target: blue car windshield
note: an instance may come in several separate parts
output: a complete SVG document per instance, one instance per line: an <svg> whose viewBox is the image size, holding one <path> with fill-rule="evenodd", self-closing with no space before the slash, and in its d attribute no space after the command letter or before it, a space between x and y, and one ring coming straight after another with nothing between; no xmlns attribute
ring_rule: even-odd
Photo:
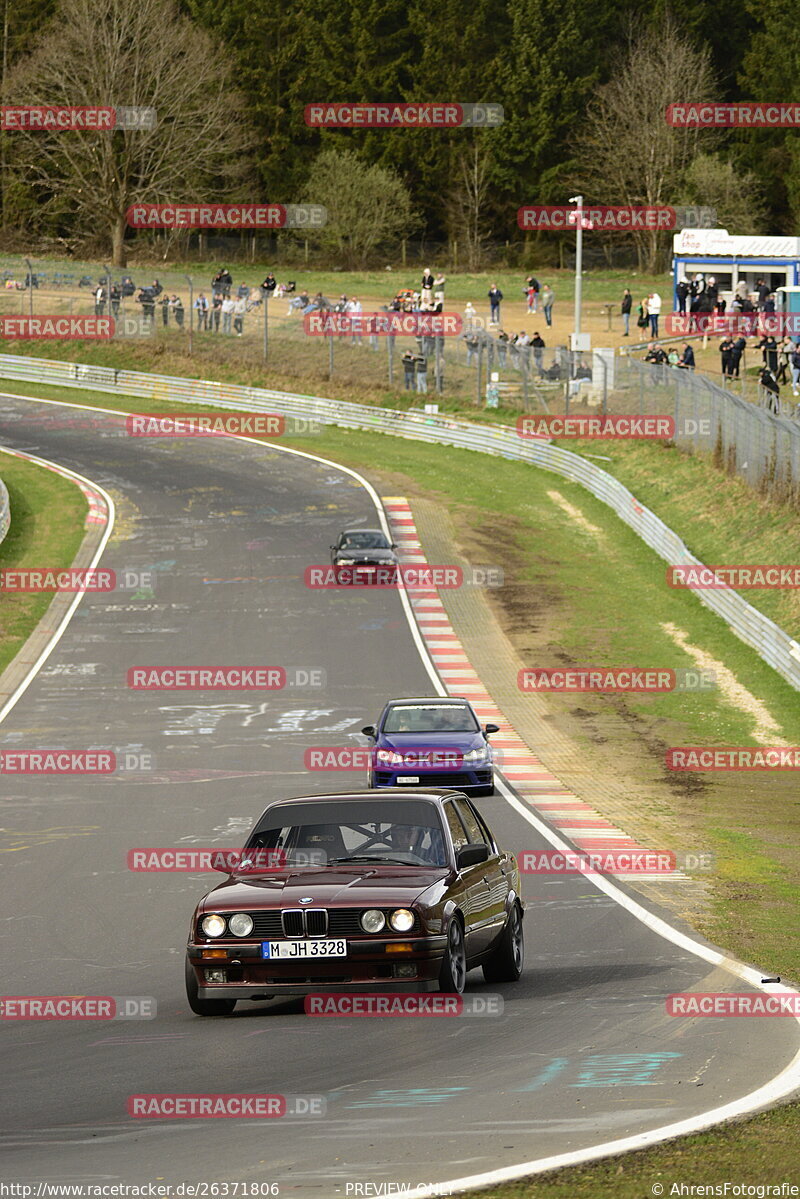
<svg viewBox="0 0 800 1199"><path fill-rule="evenodd" d="M383 733L474 733L479 731L480 727L476 718L470 708L464 705L433 703L414 703L393 705L388 712L382 727Z"/></svg>
<svg viewBox="0 0 800 1199"><path fill-rule="evenodd" d="M360 861L415 866L445 866L447 862L441 821L437 807L432 802L402 798L370 799L364 800L341 800L275 805L266 812L249 840L247 848L282 851L289 866L293 863L323 866L336 863Z"/></svg>

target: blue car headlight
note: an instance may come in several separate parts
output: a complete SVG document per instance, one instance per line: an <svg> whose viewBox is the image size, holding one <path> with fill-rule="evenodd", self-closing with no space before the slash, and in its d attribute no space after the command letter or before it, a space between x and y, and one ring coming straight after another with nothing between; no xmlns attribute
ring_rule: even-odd
<svg viewBox="0 0 800 1199"><path fill-rule="evenodd" d="M376 755L376 759L378 764L386 766L402 766L404 762L403 756L395 751L383 749L378 749Z"/></svg>
<svg viewBox="0 0 800 1199"><path fill-rule="evenodd" d="M481 748L470 750L463 754L463 761L466 763L475 763L490 760L490 756L488 747L481 747Z"/></svg>

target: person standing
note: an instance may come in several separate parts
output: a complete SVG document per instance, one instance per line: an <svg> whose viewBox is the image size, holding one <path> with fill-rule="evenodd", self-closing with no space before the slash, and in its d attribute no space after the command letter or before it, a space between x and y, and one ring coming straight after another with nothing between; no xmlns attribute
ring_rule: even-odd
<svg viewBox="0 0 800 1199"><path fill-rule="evenodd" d="M247 308L247 300L243 297L239 297L234 301L233 314L233 325L236 335L240 337L243 335L243 324L244 318Z"/></svg>
<svg viewBox="0 0 800 1199"><path fill-rule="evenodd" d="M721 368L723 381L731 376L731 366L733 346L733 342L731 338L726 336L720 344L719 349L721 360Z"/></svg>
<svg viewBox="0 0 800 1199"><path fill-rule="evenodd" d="M362 345L363 340L362 333L362 327L363 309L361 303L356 296L352 298L345 303L345 311L350 319L351 331L351 345Z"/></svg>
<svg viewBox="0 0 800 1199"><path fill-rule="evenodd" d="M215 333L219 333L222 306L223 300L221 291L216 291L212 293L212 305L208 320L208 328L211 332L212 326Z"/></svg>
<svg viewBox="0 0 800 1199"><path fill-rule="evenodd" d="M433 304L433 289L435 280L430 268L425 266L421 283L421 306L426 309Z"/></svg>
<svg viewBox="0 0 800 1199"><path fill-rule="evenodd" d="M539 280L532 275L527 278L526 283L527 305L529 313L536 314L540 288Z"/></svg>
<svg viewBox="0 0 800 1199"><path fill-rule="evenodd" d="M623 336L628 338L629 334L630 317L632 306L632 295L629 289L625 287L621 305L621 314L623 319L624 331Z"/></svg>
<svg viewBox="0 0 800 1199"><path fill-rule="evenodd" d="M425 355L421 353L414 357L416 380L416 391L419 393L427 393L427 359Z"/></svg>
<svg viewBox="0 0 800 1199"><path fill-rule="evenodd" d="M739 378L739 372L741 359L747 344L745 338L740 336L733 344L731 351L730 368L729 377L734 377Z"/></svg>
<svg viewBox="0 0 800 1199"><path fill-rule="evenodd" d="M412 352L409 348L402 356L402 360L404 372L404 378L405 390L414 390L415 386L415 359Z"/></svg>
<svg viewBox="0 0 800 1199"><path fill-rule="evenodd" d="M496 325L500 325L500 305L503 298L503 294L497 286L496 283L492 283L488 296L490 304L490 323Z"/></svg>
<svg viewBox="0 0 800 1199"><path fill-rule="evenodd" d="M197 316L197 323L198 331L203 331L207 328L208 310L208 303L204 293L199 293L194 302L194 306Z"/></svg>
<svg viewBox="0 0 800 1199"><path fill-rule="evenodd" d="M545 283L541 290L541 299L546 322L547 326L552 326L552 313L555 297L555 293L549 284Z"/></svg>
<svg viewBox="0 0 800 1199"><path fill-rule="evenodd" d="M543 351L545 344L538 331L535 331L531 340L530 344L533 349L533 354L534 362L538 375L542 376L542 369Z"/></svg>
<svg viewBox="0 0 800 1199"><path fill-rule="evenodd" d="M682 278L677 282L676 289L677 311L681 314L685 314L687 299L690 294L690 286L686 279Z"/></svg>
<svg viewBox="0 0 800 1199"><path fill-rule="evenodd" d="M652 338L658 338L658 323L662 302L659 293L653 291L648 297L648 311L651 333Z"/></svg>
<svg viewBox="0 0 800 1199"><path fill-rule="evenodd" d="M501 368L505 367L509 338L507 333L501 329L498 333L497 340L498 366Z"/></svg>
<svg viewBox="0 0 800 1199"><path fill-rule="evenodd" d="M778 368L778 348L777 343L774 337L770 335L765 335L759 343L758 347L762 352L762 360L765 367L769 370L771 374L776 375Z"/></svg>
<svg viewBox="0 0 800 1199"><path fill-rule="evenodd" d="M185 310L181 299L177 294L173 294L170 304L175 322L178 328L182 329L184 325Z"/></svg>
<svg viewBox="0 0 800 1199"><path fill-rule="evenodd" d="M435 311L442 312L444 307L444 291L446 278L440 270L434 281L434 303Z"/></svg>
<svg viewBox="0 0 800 1199"><path fill-rule="evenodd" d="M649 323L647 302L647 298L643 298L637 307L637 327L640 329L639 340L644 340Z"/></svg>
<svg viewBox="0 0 800 1199"><path fill-rule="evenodd" d="M168 328L169 318L170 300L168 294L165 292L160 300L158 301L162 310L162 323L164 328Z"/></svg>
<svg viewBox="0 0 800 1199"><path fill-rule="evenodd" d="M101 283L97 288L94 295L94 308L95 316L101 316L104 314L106 299L106 291L104 286Z"/></svg>
<svg viewBox="0 0 800 1199"><path fill-rule="evenodd" d="M224 334L231 334L232 330L231 324L235 305L235 302L229 294L224 296L221 307L222 317L222 330Z"/></svg>

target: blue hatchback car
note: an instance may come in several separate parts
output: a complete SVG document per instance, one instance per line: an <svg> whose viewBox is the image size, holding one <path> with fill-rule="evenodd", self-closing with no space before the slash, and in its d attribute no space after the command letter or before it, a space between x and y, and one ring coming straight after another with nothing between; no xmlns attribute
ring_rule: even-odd
<svg viewBox="0 0 800 1199"><path fill-rule="evenodd" d="M366 726L360 731L373 742L368 784L372 788L395 787L454 787L472 795L490 795L494 793L494 770L492 750L487 735L499 731L498 726L488 723L483 729L471 704L464 698L423 697L391 700L387 703L376 726Z"/></svg>

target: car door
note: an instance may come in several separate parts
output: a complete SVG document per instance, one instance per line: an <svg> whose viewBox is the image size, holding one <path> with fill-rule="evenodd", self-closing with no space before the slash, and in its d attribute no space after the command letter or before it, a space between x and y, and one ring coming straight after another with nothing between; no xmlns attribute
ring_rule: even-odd
<svg viewBox="0 0 800 1199"><path fill-rule="evenodd" d="M469 800L465 798L458 798L454 803L469 837L469 844L486 844L490 855L487 860L473 868L477 875L475 884L477 904L475 914L476 925L475 932L476 952L486 952L501 932L505 922L505 908L508 886L495 845L485 826L479 819Z"/></svg>
<svg viewBox="0 0 800 1199"><path fill-rule="evenodd" d="M486 918L486 908L489 888L482 878L485 872L485 862L460 870L459 876L463 894L460 904L465 920L465 940L468 959L473 958L483 951L481 947L488 934L481 927ZM444 805L445 815L456 854L470 843L470 839L453 800L447 800Z"/></svg>

